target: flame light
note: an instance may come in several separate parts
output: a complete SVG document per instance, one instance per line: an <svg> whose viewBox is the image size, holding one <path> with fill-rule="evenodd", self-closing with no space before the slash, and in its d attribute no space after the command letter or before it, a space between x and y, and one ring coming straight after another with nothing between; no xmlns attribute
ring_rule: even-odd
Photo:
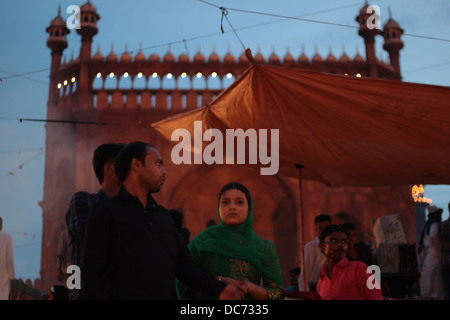
<svg viewBox="0 0 450 320"><path fill-rule="evenodd" d="M411 192L414 202L421 203L426 203L430 204L432 203L432 199L424 197L424 189L423 185L414 185Z"/></svg>

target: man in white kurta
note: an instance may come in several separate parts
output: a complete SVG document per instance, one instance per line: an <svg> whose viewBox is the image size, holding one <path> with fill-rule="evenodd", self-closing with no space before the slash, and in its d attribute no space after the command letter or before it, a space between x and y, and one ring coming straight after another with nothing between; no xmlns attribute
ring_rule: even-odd
<svg viewBox="0 0 450 320"><path fill-rule="evenodd" d="M0 217L0 300L8 300L9 298L10 288L11 282L14 278L14 264L13 259L12 238L7 234L2 232L2 220Z"/></svg>
<svg viewBox="0 0 450 320"><path fill-rule="evenodd" d="M426 234L424 238L424 259L422 267L421 280L421 296L434 297L439 299L443 299L444 295L443 279L441 273L441 245L439 239L439 223L432 223L430 229L429 234Z"/></svg>
<svg viewBox="0 0 450 320"><path fill-rule="evenodd" d="M440 299L444 298L444 293L443 282L440 265L441 265L441 245L439 237L439 226L441 222L443 209L434 206L427 207L428 213L428 218L423 229L419 243L419 255L422 265L420 284L420 292L422 296L433 297Z"/></svg>
<svg viewBox="0 0 450 320"><path fill-rule="evenodd" d="M304 263L305 263L304 268L305 273L304 274L306 286L305 290L300 289L300 291L315 291L315 286L316 286L320 276L320 272L326 264L326 258L320 250L319 245L319 239L317 236L315 239L307 243L304 248L304 254L305 258Z"/></svg>
<svg viewBox="0 0 450 320"><path fill-rule="evenodd" d="M318 237L325 227L331 224L331 217L326 214L322 214L315 217L315 226L316 238L307 243L304 248L304 266L303 274L305 281L305 285L303 284L302 277L299 277L299 291L315 291L315 288L320 276L320 272L325 265L327 261L325 255L321 251L319 247L319 237Z"/></svg>

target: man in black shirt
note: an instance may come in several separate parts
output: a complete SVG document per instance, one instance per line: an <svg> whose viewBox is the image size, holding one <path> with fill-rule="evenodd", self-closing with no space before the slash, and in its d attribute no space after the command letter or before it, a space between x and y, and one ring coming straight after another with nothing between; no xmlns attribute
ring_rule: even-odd
<svg viewBox="0 0 450 320"><path fill-rule="evenodd" d="M94 152L92 162L95 174L101 187L97 193L91 193L83 191L78 191L73 195L67 212L65 216L68 232L70 236L71 263L80 267L83 265L82 260L82 249L83 249L86 224L90 211L94 204L117 195L121 185L121 181L116 177L114 166L115 158L124 145L120 143L105 143L98 146ZM69 296L71 300L77 300L81 299L81 290L75 288L69 290Z"/></svg>
<svg viewBox="0 0 450 320"><path fill-rule="evenodd" d="M158 192L165 181L166 172L159 152L149 144L142 142L132 142L125 146L117 156L115 166L116 174L123 184L117 196L101 202L94 206L88 220L84 255L83 278L84 299L177 299L175 281L176 277L199 291L214 294L220 299L239 299L243 297L246 289L231 284L227 284L204 272L195 266L181 234L177 231L172 218L166 209L156 203L150 194Z"/></svg>

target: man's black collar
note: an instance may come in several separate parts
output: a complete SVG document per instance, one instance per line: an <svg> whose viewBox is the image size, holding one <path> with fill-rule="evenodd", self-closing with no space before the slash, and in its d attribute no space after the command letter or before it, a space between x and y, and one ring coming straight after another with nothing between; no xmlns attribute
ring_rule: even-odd
<svg viewBox="0 0 450 320"><path fill-rule="evenodd" d="M123 185L120 188L118 193L116 197L121 200L127 201L131 201L138 200L137 197L130 194ZM151 194L152 193L148 193L147 200L147 207L152 206L156 206L157 204L155 200L153 198Z"/></svg>

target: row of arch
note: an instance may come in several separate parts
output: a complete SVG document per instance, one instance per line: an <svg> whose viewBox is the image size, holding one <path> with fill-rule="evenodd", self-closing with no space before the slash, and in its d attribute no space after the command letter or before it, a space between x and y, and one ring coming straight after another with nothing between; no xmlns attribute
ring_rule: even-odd
<svg viewBox="0 0 450 320"><path fill-rule="evenodd" d="M94 78L92 85L93 90L108 89L148 89L157 90L161 89L170 90L193 90L223 90L235 81L235 76L230 73L222 77L213 73L207 76L200 73L198 73L194 76L192 78L187 75L182 75L177 77L170 73L161 75L155 73L146 78L142 73L133 76L126 73L119 75L112 73L105 75L98 73Z"/></svg>
<svg viewBox="0 0 450 320"><path fill-rule="evenodd" d="M112 109L116 110L125 109L131 110L132 109L149 110L153 109L166 110L180 110L200 108L208 104L217 97L220 91L216 90L161 90L157 91L147 90L126 91L116 90L103 90L94 91L93 98L93 109Z"/></svg>
<svg viewBox="0 0 450 320"><path fill-rule="evenodd" d="M97 90L129 90L133 89L140 90L147 90L145 89L155 90L223 90L235 81L235 76L230 73L221 77L217 74L212 74L205 76L199 73L192 77L182 75L177 77L169 73L162 75L152 74L148 78L141 74L134 75L134 77L126 73L119 75L112 73L105 75L98 73L95 77L92 84L92 89ZM77 79L73 77L57 83L57 97L67 96L75 92L77 88Z"/></svg>
<svg viewBox="0 0 450 320"><path fill-rule="evenodd" d="M75 77L73 77L69 80L65 80L57 84L57 96L60 97L67 96L73 93L77 90L77 82Z"/></svg>

